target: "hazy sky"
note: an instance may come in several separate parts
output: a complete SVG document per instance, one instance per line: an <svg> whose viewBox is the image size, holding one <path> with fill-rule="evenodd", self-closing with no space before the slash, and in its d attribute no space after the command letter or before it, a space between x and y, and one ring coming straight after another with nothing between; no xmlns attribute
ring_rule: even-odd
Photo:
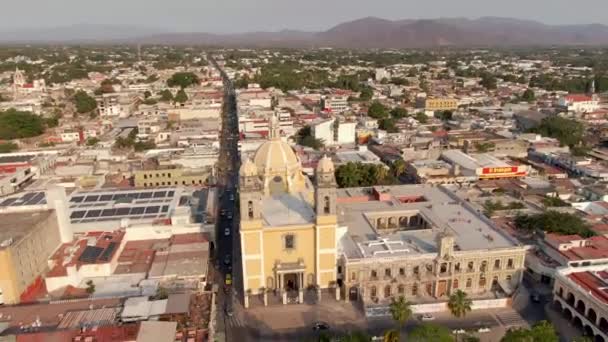
<svg viewBox="0 0 608 342"><path fill-rule="evenodd" d="M375 16L391 19L420 18L500 16L539 20L551 24L608 23L608 0L415 0L203 0L2 0L2 10L0 14L0 29L4 31L17 28L66 26L84 23L126 25L168 29L178 31L236 32L259 30L279 30L284 28L316 31L328 28L337 23L367 16Z"/></svg>

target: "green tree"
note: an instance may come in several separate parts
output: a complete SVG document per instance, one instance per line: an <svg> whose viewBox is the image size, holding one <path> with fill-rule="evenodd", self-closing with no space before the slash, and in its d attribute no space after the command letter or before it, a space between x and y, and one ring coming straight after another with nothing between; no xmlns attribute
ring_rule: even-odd
<svg viewBox="0 0 608 342"><path fill-rule="evenodd" d="M423 324L413 329L409 335L407 341L410 342L427 342L431 341L436 342L453 342L453 338L449 330L445 327L434 324L430 324L426 323L428 324Z"/></svg>
<svg viewBox="0 0 608 342"><path fill-rule="evenodd" d="M359 100L364 101L368 101L372 99L373 95L373 90L371 87L365 86L367 87L363 87L360 91L359 98Z"/></svg>
<svg viewBox="0 0 608 342"><path fill-rule="evenodd" d="M393 173L394 177L398 177L402 175L405 171L407 166L406 165L405 161L402 159L396 159L391 166L391 169Z"/></svg>
<svg viewBox="0 0 608 342"><path fill-rule="evenodd" d="M570 205L569 203L556 196L546 196L546 197L542 199L542 202L545 207L569 207Z"/></svg>
<svg viewBox="0 0 608 342"><path fill-rule="evenodd" d="M391 329L391 330L386 331L383 336L383 342L399 342L400 338L400 333L399 331L395 329Z"/></svg>
<svg viewBox="0 0 608 342"><path fill-rule="evenodd" d="M156 146L154 142L152 141L140 141L133 144L133 147L136 152L139 152L148 150L156 148Z"/></svg>
<svg viewBox="0 0 608 342"><path fill-rule="evenodd" d="M450 311L455 317L460 318L466 316L467 313L472 310L472 301L464 291L459 289L450 296L448 303L448 307Z"/></svg>
<svg viewBox="0 0 608 342"><path fill-rule="evenodd" d="M0 142L0 153L9 153L18 150L18 146L14 143L10 142Z"/></svg>
<svg viewBox="0 0 608 342"><path fill-rule="evenodd" d="M87 94L84 90L79 90L74 94L73 98L73 102L76 107L76 111L81 114L91 112L97 108L97 103L95 99Z"/></svg>
<svg viewBox="0 0 608 342"><path fill-rule="evenodd" d="M4 112L0 111L0 139L5 140L19 139L32 137L40 135L44 132L44 121L38 116L26 111L18 111L14 109L9 109Z"/></svg>
<svg viewBox="0 0 608 342"><path fill-rule="evenodd" d="M387 109L385 106L378 101L373 101L368 110L368 116L369 116L376 119L383 119L387 117L388 116Z"/></svg>
<svg viewBox="0 0 608 342"><path fill-rule="evenodd" d="M509 330L501 340L501 342L558 342L559 338L552 324L546 321L542 321L537 323L530 329L526 329L522 328Z"/></svg>
<svg viewBox="0 0 608 342"><path fill-rule="evenodd" d="M542 135L558 139L562 145L571 146L577 146L582 140L584 132L584 126L578 121L561 117L552 117L543 119L538 127L533 130Z"/></svg>
<svg viewBox="0 0 608 342"><path fill-rule="evenodd" d="M238 78L234 83L235 88L242 89L247 88L249 84L251 81L248 75L246 74L241 77Z"/></svg>
<svg viewBox="0 0 608 342"><path fill-rule="evenodd" d="M143 95L144 95L144 98L147 99L152 96L152 93L148 90L146 90Z"/></svg>
<svg viewBox="0 0 608 342"><path fill-rule="evenodd" d="M395 133L399 132L399 130L396 126L395 124L395 120L391 118L386 118L378 120L378 125L379 129L384 130L389 133Z"/></svg>
<svg viewBox="0 0 608 342"><path fill-rule="evenodd" d="M453 112L449 110L444 110L446 111L438 111L434 113L434 116L439 119L443 121L447 121L451 120L453 116Z"/></svg>
<svg viewBox="0 0 608 342"><path fill-rule="evenodd" d="M573 214L551 210L548 210L542 213L531 215L521 215L516 217L515 222L516 228L532 232L536 230L540 230L546 232L555 233L565 235L577 234L583 237L589 237L595 235L593 231L589 227L581 218Z"/></svg>
<svg viewBox="0 0 608 342"><path fill-rule="evenodd" d="M188 101L188 97L184 90L182 89L180 89L177 93L174 99L175 102L178 103L184 103Z"/></svg>
<svg viewBox="0 0 608 342"><path fill-rule="evenodd" d="M489 73L484 73L481 77L480 85L484 87L489 90L493 90L497 88L497 80L495 76Z"/></svg>
<svg viewBox="0 0 608 342"><path fill-rule="evenodd" d="M86 283L87 287L86 288L86 292L91 295L92 294L95 292L95 285L92 280L88 280Z"/></svg>
<svg viewBox="0 0 608 342"><path fill-rule="evenodd" d="M170 87L180 87L183 89L192 85L196 85L200 83L198 76L191 72L179 72L172 75L167 81L167 85Z"/></svg>
<svg viewBox="0 0 608 342"><path fill-rule="evenodd" d="M390 112L391 117L397 120L408 116L408 113L406 109L402 107L394 107Z"/></svg>
<svg viewBox="0 0 608 342"><path fill-rule="evenodd" d="M314 148L312 149L319 150L324 147L324 143L321 139L317 139L312 136L312 132L311 127L307 125L300 129L295 135L296 141L299 145Z"/></svg>
<svg viewBox="0 0 608 342"><path fill-rule="evenodd" d="M522 95L521 98L523 101L532 102L535 100L535 94L533 90L529 88L525 90Z"/></svg>
<svg viewBox="0 0 608 342"><path fill-rule="evenodd" d="M405 300L404 296L400 296L398 300L393 299L389 307L390 312L393 319L396 323L398 327L399 331L401 331L407 321L412 315L411 303Z"/></svg>
<svg viewBox="0 0 608 342"><path fill-rule="evenodd" d="M100 140L98 138L94 137L89 137L88 139L87 137L86 144L88 146L94 146L99 143Z"/></svg>
<svg viewBox="0 0 608 342"><path fill-rule="evenodd" d="M165 102L169 102L173 101L173 97L172 92L167 89L165 89L160 92L160 101Z"/></svg>
<svg viewBox="0 0 608 342"><path fill-rule="evenodd" d="M425 114L421 112L420 112L415 115L415 119L421 124L426 124L428 121L428 116Z"/></svg>

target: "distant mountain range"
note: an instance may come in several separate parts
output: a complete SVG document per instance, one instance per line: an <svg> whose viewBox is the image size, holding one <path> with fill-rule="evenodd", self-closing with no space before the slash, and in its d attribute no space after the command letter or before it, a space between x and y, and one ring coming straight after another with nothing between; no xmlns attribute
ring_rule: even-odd
<svg viewBox="0 0 608 342"><path fill-rule="evenodd" d="M256 32L233 34L220 34L193 32L167 32L166 30L129 27L86 25L40 30L25 30L0 33L0 43L130 43L153 44L204 45L235 47L325 47L348 48L419 48L449 46L493 46L568 45L608 45L608 26L599 24L569 25L548 25L534 21L495 17L484 17L476 19L450 18L410 20L389 20L373 17L367 17L337 25L328 30L319 32L309 32L290 30L274 32Z"/></svg>

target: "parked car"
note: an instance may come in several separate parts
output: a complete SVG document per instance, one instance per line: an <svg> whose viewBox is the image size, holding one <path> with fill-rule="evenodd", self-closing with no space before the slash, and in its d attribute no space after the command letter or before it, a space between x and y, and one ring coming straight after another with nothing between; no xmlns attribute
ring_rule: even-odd
<svg viewBox="0 0 608 342"><path fill-rule="evenodd" d="M435 318L432 314L428 313L427 313L420 315L420 320L423 321L430 321L435 320Z"/></svg>
<svg viewBox="0 0 608 342"><path fill-rule="evenodd" d="M224 260L224 264L226 265L230 265L231 263L231 255L229 254L225 256Z"/></svg>
<svg viewBox="0 0 608 342"><path fill-rule="evenodd" d="M225 284L227 285L231 285L232 283L232 277L230 273L227 273L225 277Z"/></svg>
<svg viewBox="0 0 608 342"><path fill-rule="evenodd" d="M224 233L225 236L229 236L230 234L230 230L229 228L225 228Z"/></svg>
<svg viewBox="0 0 608 342"><path fill-rule="evenodd" d="M315 323L314 322L313 329L315 331L320 331L329 330L330 327L328 323L320 321Z"/></svg>

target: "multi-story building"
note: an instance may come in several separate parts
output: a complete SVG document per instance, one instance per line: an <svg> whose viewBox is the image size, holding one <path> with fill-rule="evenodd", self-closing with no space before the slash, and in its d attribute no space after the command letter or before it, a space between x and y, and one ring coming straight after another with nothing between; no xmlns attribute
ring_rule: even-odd
<svg viewBox="0 0 608 342"><path fill-rule="evenodd" d="M140 170L134 172L134 181L136 187L148 187L171 186L177 185L188 186L201 186L207 184L209 177L211 174L211 170L207 168L203 169L187 169L171 165L165 165L152 170Z"/></svg>
<svg viewBox="0 0 608 342"><path fill-rule="evenodd" d="M459 289L465 291L473 300L495 298L498 293L510 294L522 279L526 248L494 226L491 222L445 188L433 186L405 185L399 186L346 189L338 190L338 235L340 255L338 265L339 283L343 284L346 300L361 300L366 308L387 307L393 298L401 296L418 305L416 311L423 311L422 303L445 303L450 294Z"/></svg>
<svg viewBox="0 0 608 342"><path fill-rule="evenodd" d="M560 98L558 101L558 105L563 108L569 112L573 112L578 114L583 113L593 112L599 110L599 100L595 96L583 94L570 94Z"/></svg>
<svg viewBox="0 0 608 342"><path fill-rule="evenodd" d="M44 210L40 211L25 211L6 213L0 213L0 228L0 304L15 304L28 297L29 292L36 289L42 281L40 277L47 266L47 259L61 243L60 232L56 215L54 210Z"/></svg>
<svg viewBox="0 0 608 342"><path fill-rule="evenodd" d="M458 109L458 100L451 98L443 98L423 97L421 96L416 98L416 104L418 108L421 108L428 112L442 111L449 110L454 110Z"/></svg>
<svg viewBox="0 0 608 342"><path fill-rule="evenodd" d="M335 113L342 113L346 111L350 108L348 102L348 96L344 95L340 95L332 94L333 95L328 95L321 98L321 106L324 111Z"/></svg>
<svg viewBox="0 0 608 342"><path fill-rule="evenodd" d="M103 94L97 98L98 110L100 117L127 117L131 115L134 111L136 106L136 101L126 96L122 96L119 94L113 93L108 94Z"/></svg>
<svg viewBox="0 0 608 342"><path fill-rule="evenodd" d="M608 341L608 295L605 290L608 286L608 266L604 265L595 266L588 266L576 265L579 267L565 267L557 270L553 289L554 301L554 307L575 327L580 329L587 336L591 338L595 341Z"/></svg>
<svg viewBox="0 0 608 342"><path fill-rule="evenodd" d="M345 144L354 144L356 139L356 129L357 123L353 122L343 121L335 118L331 118L315 123L311 127L313 136L317 139L322 139L326 146Z"/></svg>

